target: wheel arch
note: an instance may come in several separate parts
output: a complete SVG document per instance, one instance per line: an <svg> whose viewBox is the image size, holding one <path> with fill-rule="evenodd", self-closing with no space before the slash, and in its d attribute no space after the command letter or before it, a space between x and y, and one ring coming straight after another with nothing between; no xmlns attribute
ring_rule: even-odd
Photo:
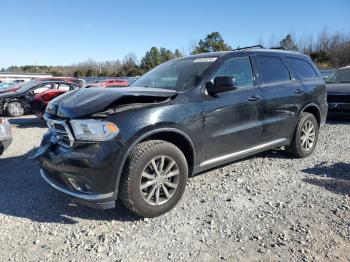
<svg viewBox="0 0 350 262"><path fill-rule="evenodd" d="M304 112L310 113L314 115L317 121L318 125L319 128L321 124L321 109L316 104L312 103L309 104L305 105L301 111L300 114Z"/></svg>
<svg viewBox="0 0 350 262"><path fill-rule="evenodd" d="M140 136L128 146L128 148L123 158L118 170L116 184L116 191L119 191L120 179L123 173L125 166L126 161L130 154L132 149L138 144L144 141L155 139L156 140L161 140L172 143L180 149L184 154L188 163L189 171L189 175L192 174L196 161L196 151L195 146L190 136L183 131L179 129L175 128L159 128L145 133Z"/></svg>

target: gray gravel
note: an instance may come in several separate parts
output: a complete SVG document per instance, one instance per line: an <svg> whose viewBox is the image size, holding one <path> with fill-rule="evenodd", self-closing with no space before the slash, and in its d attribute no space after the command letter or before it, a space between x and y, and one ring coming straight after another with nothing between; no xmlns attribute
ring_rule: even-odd
<svg viewBox="0 0 350 262"><path fill-rule="evenodd" d="M119 205L115 210L100 211L73 204L68 199L52 189L40 178L38 164L29 158L34 153L33 148L39 145L40 139L47 128L32 116L12 120L14 140L12 146L0 159L0 261L135 261L140 260L169 261L220 261L350 261L350 122L334 121L324 126L315 154L306 159L291 159L282 151L272 151L190 178L185 196L178 206L169 213L159 218L139 220Z"/></svg>

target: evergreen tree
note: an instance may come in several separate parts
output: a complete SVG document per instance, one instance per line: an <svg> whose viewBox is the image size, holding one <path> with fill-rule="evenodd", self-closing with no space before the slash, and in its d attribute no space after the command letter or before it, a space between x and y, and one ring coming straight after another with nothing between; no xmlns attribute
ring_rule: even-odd
<svg viewBox="0 0 350 262"><path fill-rule="evenodd" d="M205 38L200 40L198 44L191 53L195 54L220 51L226 51L231 50L231 47L227 44L224 41L220 33L218 32L211 32L213 33L207 35Z"/></svg>

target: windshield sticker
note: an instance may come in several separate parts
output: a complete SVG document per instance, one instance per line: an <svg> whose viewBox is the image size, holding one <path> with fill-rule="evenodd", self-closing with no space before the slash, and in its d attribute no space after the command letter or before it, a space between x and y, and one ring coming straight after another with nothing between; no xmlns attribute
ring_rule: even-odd
<svg viewBox="0 0 350 262"><path fill-rule="evenodd" d="M209 57L205 58L197 58L193 61L194 63L207 62L213 62L217 60L217 57Z"/></svg>

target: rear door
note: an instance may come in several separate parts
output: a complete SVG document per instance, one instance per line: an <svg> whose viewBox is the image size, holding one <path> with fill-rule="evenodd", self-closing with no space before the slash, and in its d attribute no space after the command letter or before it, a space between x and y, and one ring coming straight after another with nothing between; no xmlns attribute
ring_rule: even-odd
<svg viewBox="0 0 350 262"><path fill-rule="evenodd" d="M258 71L258 77L257 79L262 91L263 109L263 130L262 137L265 142L272 141L278 139L288 139L291 135L294 129L297 119L297 115L303 104L306 94L303 86L300 82L296 80L292 73L287 68L286 62L282 56L274 55L257 55L253 57Z"/></svg>
<svg viewBox="0 0 350 262"><path fill-rule="evenodd" d="M260 90L254 83L254 76L250 56L233 57L225 62L212 77L212 81L216 76L227 76L235 78L237 89L229 92L225 92L217 94L204 102L205 111L204 124L204 130L206 139L205 143L206 153L206 159L205 163L212 163L216 158L225 159L224 157L254 146L260 143L262 131L262 106Z"/></svg>

